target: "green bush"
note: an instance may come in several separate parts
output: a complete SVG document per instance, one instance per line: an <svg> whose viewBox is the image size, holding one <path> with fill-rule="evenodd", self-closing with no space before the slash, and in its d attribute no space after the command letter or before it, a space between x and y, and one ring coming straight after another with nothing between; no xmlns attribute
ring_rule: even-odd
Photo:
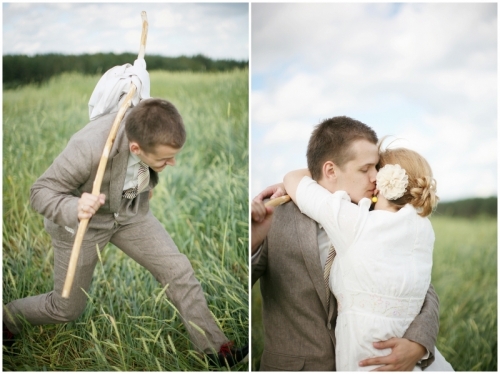
<svg viewBox="0 0 500 374"><path fill-rule="evenodd" d="M33 56L21 55L3 55L3 88L11 88L30 83L40 83L45 82L52 77L67 72L77 72L88 75L102 74L106 71L115 66L127 63L133 64L134 60L137 59L137 54L129 53L116 54L112 53L83 54L79 55L66 55L51 53L47 54L38 54ZM215 72L230 71L236 69L248 69L248 61L239 61L226 59L214 60L200 54L194 56L167 57L158 55L147 55L146 59L148 71L160 70L175 71L208 72Z"/></svg>
<svg viewBox="0 0 500 374"><path fill-rule="evenodd" d="M443 202L438 204L436 211L433 215L437 216L447 216L471 218L480 217L488 217L497 218L497 196L485 198L472 198L449 202Z"/></svg>

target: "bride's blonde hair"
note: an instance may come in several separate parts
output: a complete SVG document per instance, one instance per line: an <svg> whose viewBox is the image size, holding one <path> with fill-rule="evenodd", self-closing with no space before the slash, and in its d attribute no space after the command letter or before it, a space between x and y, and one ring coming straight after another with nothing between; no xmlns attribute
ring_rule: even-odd
<svg viewBox="0 0 500 374"><path fill-rule="evenodd" d="M420 216L425 217L431 214L437 205L439 199L436 193L437 183L433 176L429 163L418 153L412 150L404 148L381 149L382 143L384 139L379 142L379 150L380 156L379 165L379 169L388 164L398 164L405 170L408 177L408 184L405 193L402 197L395 200L389 200L392 204L401 209L405 204L410 204L416 208Z"/></svg>

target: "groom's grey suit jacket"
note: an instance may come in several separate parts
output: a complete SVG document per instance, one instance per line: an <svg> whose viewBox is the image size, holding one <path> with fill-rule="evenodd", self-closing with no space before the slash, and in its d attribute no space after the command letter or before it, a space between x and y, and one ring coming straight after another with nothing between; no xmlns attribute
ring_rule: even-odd
<svg viewBox="0 0 500 374"><path fill-rule="evenodd" d="M116 115L116 113L110 113L91 122L72 136L66 147L53 162L45 172L34 184L31 189L31 206L48 220L60 226L76 232L78 227L77 206L78 200L82 193L86 192L91 193L102 153ZM143 217L149 211L148 191L158 183L158 174L150 169L150 185L147 189L134 199L122 199L122 195L129 155L129 142L125 132L126 118L130 112L130 108L121 123L109 155L100 191L107 196L105 203L92 218L89 222L88 228L101 229L111 229L115 224L124 222L131 223Z"/></svg>
<svg viewBox="0 0 500 374"><path fill-rule="evenodd" d="M294 371L306 370L311 371L335 371L335 327L337 306L334 296L330 297L330 313L327 315L326 294L317 241L317 223L301 213L292 201L275 209L272 225L260 252L252 261L252 286L259 278L263 305L262 317L265 333L264 350L261 360L260 371L277 371L281 370ZM432 354L428 360L423 360L422 367L428 366L434 359L434 350L439 326L438 297L430 285L421 313L409 327L404 337L421 344Z"/></svg>

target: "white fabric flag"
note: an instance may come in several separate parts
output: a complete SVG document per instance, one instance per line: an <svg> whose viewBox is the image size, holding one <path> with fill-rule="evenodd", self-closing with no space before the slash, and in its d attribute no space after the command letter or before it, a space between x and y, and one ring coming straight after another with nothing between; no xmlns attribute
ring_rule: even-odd
<svg viewBox="0 0 500 374"><path fill-rule="evenodd" d="M134 65L128 64L114 67L109 70L101 77L94 90L89 101L89 112L90 120L94 120L102 115L119 111L120 99L126 95L129 91L131 82L136 85L137 90L132 100L132 106L136 106L141 100L150 98L150 81L148 72L146 70L146 63L144 59L138 59L134 61Z"/></svg>

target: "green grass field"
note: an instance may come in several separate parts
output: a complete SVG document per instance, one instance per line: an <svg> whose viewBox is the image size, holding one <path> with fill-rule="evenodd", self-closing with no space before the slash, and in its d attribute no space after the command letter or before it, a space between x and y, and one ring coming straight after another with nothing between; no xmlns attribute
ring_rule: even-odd
<svg viewBox="0 0 500 374"><path fill-rule="evenodd" d="M163 172L151 203L153 212L164 225L181 251L187 255L204 290L211 311L225 334L239 346L247 343L249 338L248 277L248 70L208 74L155 72L151 72L151 96L164 98L174 103L183 117L188 134L187 143L177 158L177 165ZM75 322L58 325L26 326L14 348L14 354L3 354L3 370L30 371L61 371L184 371L207 370L207 365L193 350L175 307L163 295L162 289L150 274L111 244L102 251L102 259L96 269L85 313ZM88 100L99 78L65 73L40 87L29 86L3 92L3 302L47 292L52 289L53 255L50 238L43 228L43 218L29 207L29 188L65 146L70 136L88 122ZM248 364L240 364L231 370L248 371Z"/></svg>
<svg viewBox="0 0 500 374"><path fill-rule="evenodd" d="M432 281L440 300L440 328L437 344L439 350L451 364L456 371L497 371L497 219L481 219L471 220L456 218L433 216L432 221L436 236ZM261 303L260 292L257 283L252 290L252 370L258 370L263 346L263 332L261 318Z"/></svg>

